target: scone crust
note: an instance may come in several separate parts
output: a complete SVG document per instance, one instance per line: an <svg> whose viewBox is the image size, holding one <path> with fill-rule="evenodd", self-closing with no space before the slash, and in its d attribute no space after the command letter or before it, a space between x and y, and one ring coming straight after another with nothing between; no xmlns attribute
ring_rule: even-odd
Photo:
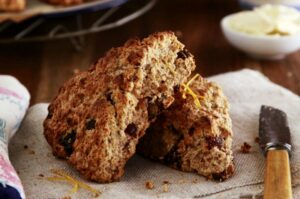
<svg viewBox="0 0 300 199"><path fill-rule="evenodd" d="M26 1L24 0L0 0L0 11L7 11L18 12L24 10L24 9L26 5Z"/></svg>
<svg viewBox="0 0 300 199"><path fill-rule="evenodd" d="M58 94L48 108L49 112L48 116L44 122L44 134L56 157L64 158L88 179L100 182L109 182L119 180L124 172L124 167L128 159L135 153L136 145L140 137L143 136L151 121L155 120L159 110L169 107L173 101L174 88L185 81L195 67L193 56L184 50L184 45L180 43L172 32L163 32L154 34L143 40L134 39L129 41L122 47L111 49L87 71L76 74L61 87ZM184 52L186 57L179 56Z"/></svg>
<svg viewBox="0 0 300 199"><path fill-rule="evenodd" d="M83 3L87 1L88 0L43 0L46 2L50 4L59 5L65 6L69 6Z"/></svg>
<svg viewBox="0 0 300 199"><path fill-rule="evenodd" d="M184 171L195 172L208 178L222 181L232 176L234 169L233 159L231 147L233 134L231 120L229 114L229 106L227 100L219 86L213 82L209 82L199 76L190 86L191 90L198 95L201 106L197 106L194 98L190 95L186 93L186 99L183 98L183 87L177 94L174 102L169 109L165 110L159 117L155 123L151 124L146 134L140 141L137 148L138 153L150 158L161 161L174 168Z"/></svg>

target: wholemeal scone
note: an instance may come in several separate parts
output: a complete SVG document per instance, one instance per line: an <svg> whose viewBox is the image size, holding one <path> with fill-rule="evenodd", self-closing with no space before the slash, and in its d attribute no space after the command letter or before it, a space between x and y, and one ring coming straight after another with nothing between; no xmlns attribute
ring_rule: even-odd
<svg viewBox="0 0 300 199"><path fill-rule="evenodd" d="M15 11L20 11L24 10L26 3L26 1L24 0L0 0L0 11L12 11L17 12Z"/></svg>
<svg viewBox="0 0 300 199"><path fill-rule="evenodd" d="M79 4L89 1L87 0L42 0L50 4L58 5L67 6Z"/></svg>
<svg viewBox="0 0 300 199"><path fill-rule="evenodd" d="M232 127L227 100L219 86L214 83L207 81L198 75L195 76L176 93L174 103L168 109L163 111L157 119L147 130L145 136L141 138L137 147L137 152L145 156L162 162L174 168L184 171L195 172L208 178L220 181L225 180L233 174L234 170L233 159L231 147L232 143Z"/></svg>
<svg viewBox="0 0 300 199"><path fill-rule="evenodd" d="M117 180L123 175L126 162L135 152L137 141L143 136L150 122L154 121L160 111L169 107L173 101L174 90L178 89L180 84L186 81L195 67L193 56L187 51L172 32L162 32L154 34L143 40L130 40L122 47L112 49L102 58L97 61L88 71L77 73L61 87L58 94L48 108L49 113L44 122L44 134L56 157L64 158L88 179L100 182L109 182Z"/></svg>

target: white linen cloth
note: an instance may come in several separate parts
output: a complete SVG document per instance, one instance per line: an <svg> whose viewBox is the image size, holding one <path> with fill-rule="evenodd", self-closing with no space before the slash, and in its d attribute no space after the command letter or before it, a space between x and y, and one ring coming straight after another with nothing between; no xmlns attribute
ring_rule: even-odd
<svg viewBox="0 0 300 199"><path fill-rule="evenodd" d="M234 136L233 147L236 169L234 176L226 181L221 183L208 181L204 178L193 173L186 173L172 169L159 163L151 161L136 155L127 163L125 176L118 182L107 184L99 184L92 182L86 182L102 192L100 198L140 198L219 198L255 198L262 194L263 186L264 158L255 139L258 135L258 128L259 112L261 104L270 105L283 110L287 113L292 135L293 149L291 162L293 191L294 198L300 198L300 102L300 97L285 89L271 82L260 73L248 69L240 71L227 73L208 78L220 84L231 105L231 115L233 122L233 128ZM69 184L49 181L38 175L51 176L50 169L63 169L80 179L80 175L65 161L57 159L51 154L51 150L43 135L43 121L47 114L47 104L37 104L30 109L19 131L13 139L10 145L10 157L22 181L28 198L32 199L61 198L69 194L72 198L92 198L90 193L83 189L72 195L67 192L72 188ZM240 147L245 142L249 143L252 147L249 154L240 153ZM153 181L155 188L151 190L145 189L145 182L149 180ZM170 181L168 192L163 192L163 181ZM29 149L23 149L26 144Z"/></svg>
<svg viewBox="0 0 300 199"><path fill-rule="evenodd" d="M7 75L0 75L0 182L4 188L8 185L16 189L20 193L21 198L25 198L23 187L21 182L15 170L12 166L9 159L8 154L8 144L9 140L13 137L19 126L26 112L29 105L30 95L28 91L18 80L11 76Z"/></svg>

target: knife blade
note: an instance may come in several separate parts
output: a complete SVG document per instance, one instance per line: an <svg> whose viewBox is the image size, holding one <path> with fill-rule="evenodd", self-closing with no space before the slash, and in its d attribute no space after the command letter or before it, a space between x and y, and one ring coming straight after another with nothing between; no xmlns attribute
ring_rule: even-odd
<svg viewBox="0 0 300 199"><path fill-rule="evenodd" d="M290 130L288 125L287 116L284 112L278 109L268 106L263 105L260 110L259 127L260 146L266 157L265 175L264 182L264 199L292 199L291 178L289 160L289 156L291 153L292 148Z"/></svg>
<svg viewBox="0 0 300 199"><path fill-rule="evenodd" d="M265 153L270 149L274 148L279 149L285 149L291 154L292 147L291 145L291 141L290 130L288 125L287 114L282 111L278 109L268 106L263 105L260 112L259 127L260 146L264 153Z"/></svg>

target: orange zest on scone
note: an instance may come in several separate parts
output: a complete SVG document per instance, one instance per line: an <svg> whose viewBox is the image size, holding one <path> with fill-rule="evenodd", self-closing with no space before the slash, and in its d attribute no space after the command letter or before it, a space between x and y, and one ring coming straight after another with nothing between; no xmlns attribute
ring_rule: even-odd
<svg viewBox="0 0 300 199"><path fill-rule="evenodd" d="M219 86L202 78L200 75L196 75L189 82L184 84L180 91L175 95L175 101L168 109L163 111L158 118L147 130L146 134L140 141L137 148L138 153L155 160L158 160L174 168L184 171L195 172L208 178L221 181L231 177L234 171L233 157L231 148L232 144L232 127L231 120L229 116L229 106L227 100Z"/></svg>

